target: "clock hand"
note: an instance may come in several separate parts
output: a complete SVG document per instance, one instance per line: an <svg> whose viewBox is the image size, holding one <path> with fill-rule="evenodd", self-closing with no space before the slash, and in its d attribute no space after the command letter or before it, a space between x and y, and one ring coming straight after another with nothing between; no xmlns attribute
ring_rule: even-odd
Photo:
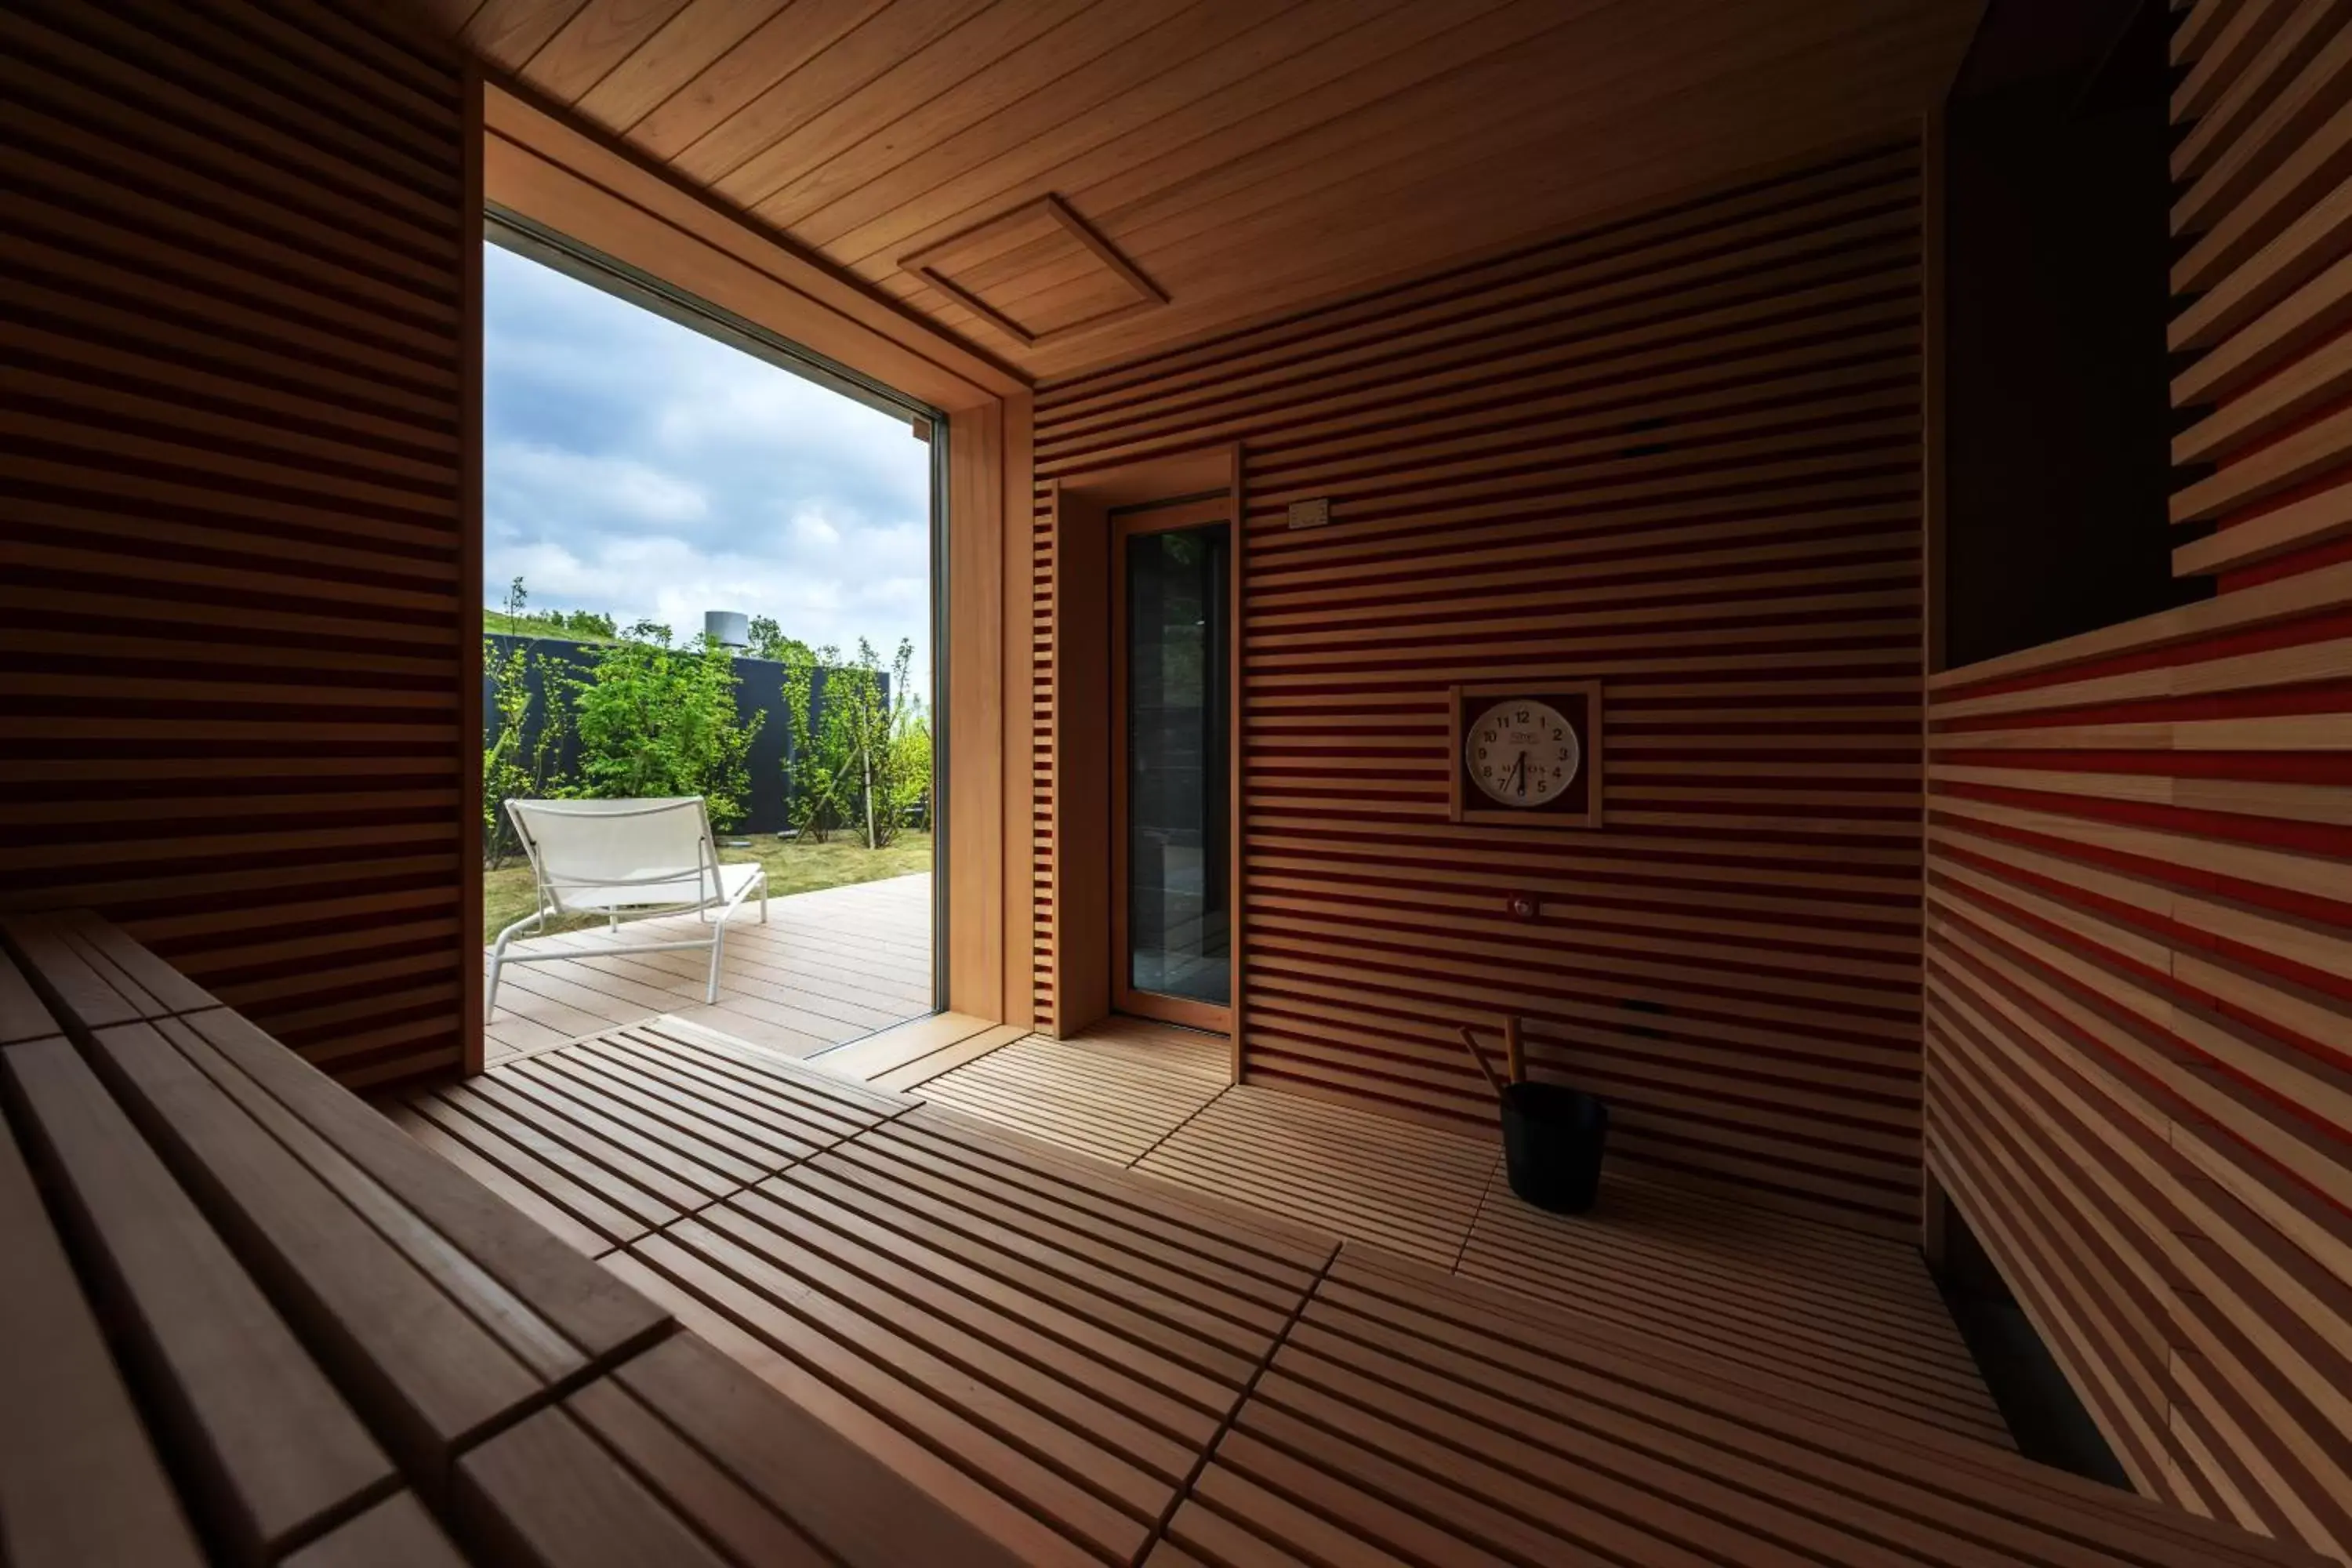
<svg viewBox="0 0 2352 1568"><path fill-rule="evenodd" d="M1516 784L1517 793L1523 795L1526 792L1526 771L1527 752L1523 748L1518 753L1510 777Z"/></svg>

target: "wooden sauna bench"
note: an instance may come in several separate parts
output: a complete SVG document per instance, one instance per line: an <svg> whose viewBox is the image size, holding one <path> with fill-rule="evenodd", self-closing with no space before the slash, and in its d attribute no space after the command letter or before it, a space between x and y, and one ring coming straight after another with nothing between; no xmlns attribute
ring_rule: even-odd
<svg viewBox="0 0 2352 1568"><path fill-rule="evenodd" d="M523 1563L552 1567L1016 1562L919 1489L679 1325L672 1315L464 1173L100 920L63 916L9 920L0 932L0 1560L16 1568L281 1563L304 1568Z"/></svg>

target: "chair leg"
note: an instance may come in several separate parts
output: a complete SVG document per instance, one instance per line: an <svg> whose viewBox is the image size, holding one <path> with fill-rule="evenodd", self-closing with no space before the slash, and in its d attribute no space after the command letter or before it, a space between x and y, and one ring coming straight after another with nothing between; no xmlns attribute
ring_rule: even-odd
<svg viewBox="0 0 2352 1568"><path fill-rule="evenodd" d="M718 999L719 981L725 926L722 920L715 927L711 946L711 955L706 994L706 1003L715 1005Z"/></svg>
<svg viewBox="0 0 2352 1568"><path fill-rule="evenodd" d="M502 968L504 952L509 942L526 928L539 928L544 925L545 910L541 910L511 924L499 932L491 949L489 973L486 985L485 1023L494 1015L496 995Z"/></svg>
<svg viewBox="0 0 2352 1568"><path fill-rule="evenodd" d="M769 917L768 909L768 888L763 871L760 880L760 922L763 925L768 923Z"/></svg>

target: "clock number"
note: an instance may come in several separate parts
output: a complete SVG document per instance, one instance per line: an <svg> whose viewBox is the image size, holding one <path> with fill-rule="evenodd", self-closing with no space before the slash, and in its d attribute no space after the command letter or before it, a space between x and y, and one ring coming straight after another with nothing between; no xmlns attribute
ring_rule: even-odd
<svg viewBox="0 0 2352 1568"><path fill-rule="evenodd" d="M1579 772L1583 752L1575 726L1549 703L1533 700L1515 700L1490 705L1468 725L1459 764L1487 799L1507 807L1526 811L1555 802ZM1549 748L1549 759L1535 754Z"/></svg>

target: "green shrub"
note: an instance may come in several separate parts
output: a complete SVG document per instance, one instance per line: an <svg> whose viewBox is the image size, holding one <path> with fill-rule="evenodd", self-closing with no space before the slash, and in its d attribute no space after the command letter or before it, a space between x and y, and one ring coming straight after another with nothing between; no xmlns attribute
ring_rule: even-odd
<svg viewBox="0 0 2352 1568"><path fill-rule="evenodd" d="M564 791L558 766L569 713L558 689L566 678L558 665L520 644L504 652L486 637L484 648L485 672L491 682L490 705L494 731L483 750L483 852L486 865L494 869L519 850L504 805L510 798L541 798ZM510 623L521 617L529 595L520 575L509 584L504 613ZM538 691L546 693L545 711L535 728L531 721L533 709L541 705Z"/></svg>
<svg viewBox="0 0 2352 1568"><path fill-rule="evenodd" d="M649 621L630 626L624 639L596 648L597 661L573 692L574 721L580 742L579 794L602 799L702 795L714 827L728 828L742 817L749 791L748 750L767 717L763 711L741 721L736 711L733 658L726 647L704 637L698 645L673 646L670 628Z"/></svg>

